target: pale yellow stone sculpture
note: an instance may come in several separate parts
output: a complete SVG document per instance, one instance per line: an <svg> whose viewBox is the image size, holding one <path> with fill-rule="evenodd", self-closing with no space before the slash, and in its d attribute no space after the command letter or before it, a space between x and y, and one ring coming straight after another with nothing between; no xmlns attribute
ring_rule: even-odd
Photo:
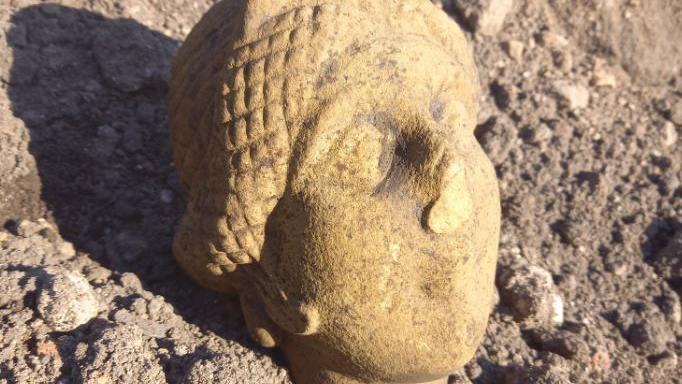
<svg viewBox="0 0 682 384"><path fill-rule="evenodd" d="M447 375L471 358L485 330L491 304L499 228L499 200L494 170L473 136L477 112L477 80L470 49L459 27L427 0L375 1L349 0L224 0L213 7L192 31L174 62L169 99L170 121L176 166L188 194L188 208L177 230L174 246L175 258L192 277L208 288L239 295L247 325L254 339L263 346L283 348L297 384L396 383L446 382Z"/></svg>

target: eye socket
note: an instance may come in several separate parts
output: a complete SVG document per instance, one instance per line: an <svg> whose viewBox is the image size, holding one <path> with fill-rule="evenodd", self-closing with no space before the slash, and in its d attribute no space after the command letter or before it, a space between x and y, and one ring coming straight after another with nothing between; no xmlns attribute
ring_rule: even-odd
<svg viewBox="0 0 682 384"><path fill-rule="evenodd" d="M341 188L342 190L359 192L364 191L371 192L377 184L385 177L390 165L394 143L394 135L389 131L380 128L366 121L355 121L335 135L324 140L326 144L318 146L316 160L308 173L310 179L328 186Z"/></svg>
<svg viewBox="0 0 682 384"><path fill-rule="evenodd" d="M443 153L443 147L434 134L433 127L420 119L414 118L404 123L396 137L390 152L390 164L385 177L376 187L375 194L388 193L408 193L417 197L421 200L425 200L431 193L425 189Z"/></svg>
<svg viewBox="0 0 682 384"><path fill-rule="evenodd" d="M421 186L423 177L433 171L434 155L438 146L434 139L434 126L423 119L412 117L400 120L394 113L379 112L353 116L346 126L327 131L316 138L313 146L309 148L304 169L305 179L312 183L375 196L387 193L409 194L422 200L426 195Z"/></svg>
<svg viewBox="0 0 682 384"><path fill-rule="evenodd" d="M401 135L396 139L395 148L393 152L393 167L405 167L418 168L426 163L429 157L427 142L429 141L429 137L423 132L418 132L412 135Z"/></svg>

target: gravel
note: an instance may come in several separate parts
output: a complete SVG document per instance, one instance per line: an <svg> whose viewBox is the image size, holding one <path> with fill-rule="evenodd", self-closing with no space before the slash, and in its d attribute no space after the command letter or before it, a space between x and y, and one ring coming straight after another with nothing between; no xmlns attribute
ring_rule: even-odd
<svg viewBox="0 0 682 384"><path fill-rule="evenodd" d="M194 361L187 375L180 383L185 384L202 383L209 384L291 384L286 371L275 366L264 366L252 364L253 358L253 352L246 350L242 350L235 354L225 354L221 353L211 354L205 357L200 358Z"/></svg>
<svg viewBox="0 0 682 384"><path fill-rule="evenodd" d="M133 382L142 383L166 383L166 378L160 362L154 350L155 342L148 339L143 333L141 329L133 325L103 324L86 343L82 342L76 345L74 353L76 367L71 375L74 382L89 384Z"/></svg>

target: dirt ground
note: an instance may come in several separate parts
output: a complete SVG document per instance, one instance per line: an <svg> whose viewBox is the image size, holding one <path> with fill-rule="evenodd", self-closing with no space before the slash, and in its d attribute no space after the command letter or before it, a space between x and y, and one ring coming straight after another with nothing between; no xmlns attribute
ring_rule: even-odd
<svg viewBox="0 0 682 384"><path fill-rule="evenodd" d="M682 383L682 312L679 296L682 291L682 154L679 137L682 125L682 5L676 0L628 1L498 0L437 2L468 30L479 66L482 106L476 136L496 166L502 194L503 222L497 285L499 295L484 341L474 359L450 380L454 383ZM169 64L180 42L212 1L166 0L62 0L59 4L28 0L0 0L0 331L0 383L291 383L281 353L259 348L247 337L238 303L197 287L176 267L170 252L172 234L185 204L171 160L165 105ZM500 12L505 4L512 6L497 25L482 24L488 12Z"/></svg>

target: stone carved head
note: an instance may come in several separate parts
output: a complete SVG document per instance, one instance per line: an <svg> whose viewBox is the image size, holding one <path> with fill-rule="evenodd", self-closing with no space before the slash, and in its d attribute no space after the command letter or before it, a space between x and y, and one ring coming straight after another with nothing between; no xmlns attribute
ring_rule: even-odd
<svg viewBox="0 0 682 384"><path fill-rule="evenodd" d="M477 79L469 47L458 27L427 0L393 0L382 2L355 0L224 0L213 7L196 26L179 52L173 67L169 99L170 121L176 166L188 195L188 207L175 235L174 252L179 263L195 280L209 288L239 296L250 333L261 346L283 348L298 383L415 383L439 380L471 358L484 332L491 304L499 227L499 202L495 172L473 136L477 110Z"/></svg>

